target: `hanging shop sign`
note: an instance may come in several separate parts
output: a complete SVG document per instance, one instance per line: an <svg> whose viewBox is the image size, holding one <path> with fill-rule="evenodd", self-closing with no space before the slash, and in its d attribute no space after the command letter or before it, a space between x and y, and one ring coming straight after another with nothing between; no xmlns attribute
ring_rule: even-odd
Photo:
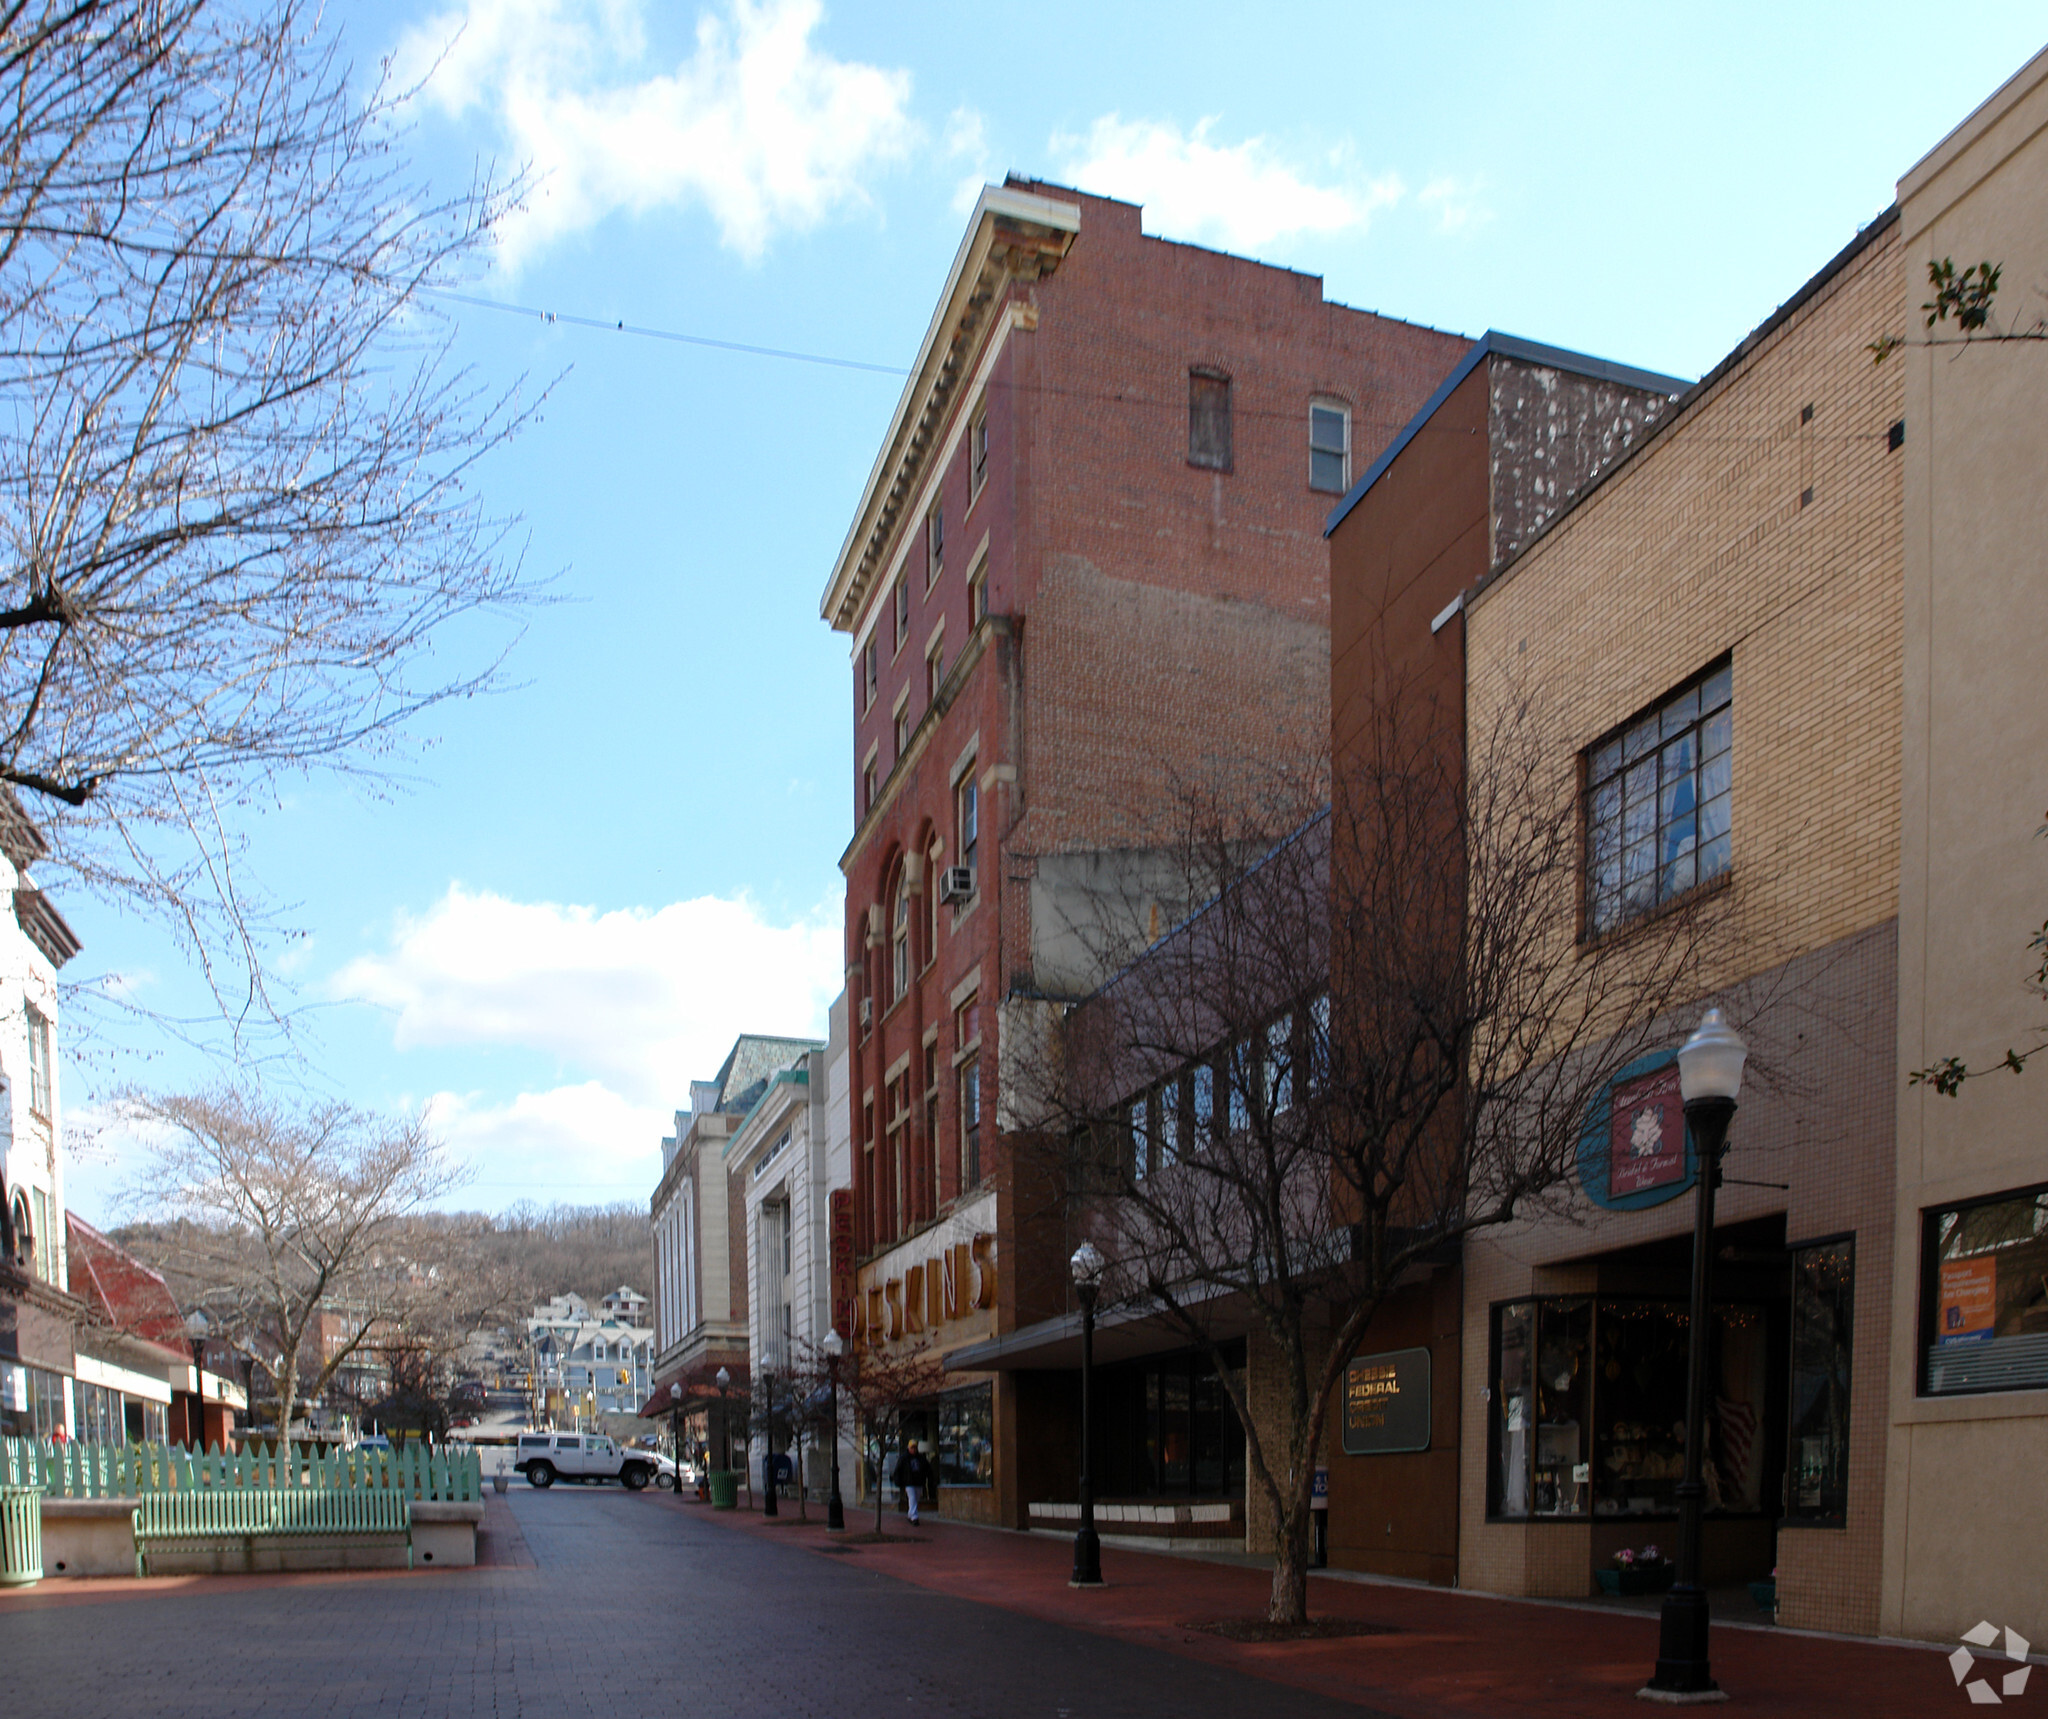
<svg viewBox="0 0 2048 1719"><path fill-rule="evenodd" d="M829 1201L829 1260L832 1325L844 1338L852 1336L856 1311L856 1238L854 1192L849 1188L831 1190Z"/></svg>
<svg viewBox="0 0 2048 1719"><path fill-rule="evenodd" d="M1694 1181L1694 1164L1684 1119L1682 1094L1675 1054L1666 1050L1637 1060L1622 1069L1588 1111L1578 1147L1578 1171L1581 1184L1593 1202L1608 1209L1629 1210L1657 1205L1690 1191Z"/></svg>
<svg viewBox="0 0 2048 1719"><path fill-rule="evenodd" d="M1342 1405L1341 1446L1348 1455L1409 1453L1428 1450L1431 1440L1431 1360L1428 1348L1418 1348L1354 1357L1346 1367Z"/></svg>

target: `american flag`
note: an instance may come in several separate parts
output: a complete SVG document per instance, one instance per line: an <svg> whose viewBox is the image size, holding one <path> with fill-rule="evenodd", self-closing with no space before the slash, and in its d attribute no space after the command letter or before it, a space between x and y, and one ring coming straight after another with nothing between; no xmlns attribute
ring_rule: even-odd
<svg viewBox="0 0 2048 1719"><path fill-rule="evenodd" d="M1733 1500L1752 1500L1758 1492L1758 1476L1755 1471L1758 1455L1757 1438L1758 1414L1750 1402L1717 1397L1715 1403L1720 1435L1724 1492Z"/></svg>

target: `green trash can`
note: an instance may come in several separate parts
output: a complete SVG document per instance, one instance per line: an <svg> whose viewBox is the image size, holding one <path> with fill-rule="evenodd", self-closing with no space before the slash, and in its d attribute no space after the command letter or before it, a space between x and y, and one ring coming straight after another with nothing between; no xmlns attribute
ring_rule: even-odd
<svg viewBox="0 0 2048 1719"><path fill-rule="evenodd" d="M711 1470L708 1477L711 1504L716 1509L733 1509L737 1507L740 1474L736 1470Z"/></svg>
<svg viewBox="0 0 2048 1719"><path fill-rule="evenodd" d="M0 1487L0 1588L33 1585L42 1578L41 1489L32 1487Z"/></svg>

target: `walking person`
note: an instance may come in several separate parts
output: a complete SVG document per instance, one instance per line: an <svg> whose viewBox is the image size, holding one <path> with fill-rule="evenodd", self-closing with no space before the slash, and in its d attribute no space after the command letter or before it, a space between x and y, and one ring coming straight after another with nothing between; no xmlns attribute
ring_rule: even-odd
<svg viewBox="0 0 2048 1719"><path fill-rule="evenodd" d="M932 1475L930 1464L920 1452L918 1440L910 1439L893 1471L892 1479L906 1500L909 1523L918 1524L921 1498L930 1487Z"/></svg>

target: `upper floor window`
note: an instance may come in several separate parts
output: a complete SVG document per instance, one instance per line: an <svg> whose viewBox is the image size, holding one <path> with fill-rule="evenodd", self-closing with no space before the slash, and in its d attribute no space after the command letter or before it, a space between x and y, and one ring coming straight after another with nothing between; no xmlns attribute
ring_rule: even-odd
<svg viewBox="0 0 2048 1719"><path fill-rule="evenodd" d="M899 762L907 751L911 728L907 689L895 708L893 724L895 756Z"/></svg>
<svg viewBox="0 0 2048 1719"><path fill-rule="evenodd" d="M861 708L864 713L874 703L878 690L878 649L876 640L871 636L862 651L860 668Z"/></svg>
<svg viewBox="0 0 2048 1719"><path fill-rule="evenodd" d="M32 1112L46 1119L52 1115L50 1026L47 1019L31 1004L26 1009L30 1108Z"/></svg>
<svg viewBox="0 0 2048 1719"><path fill-rule="evenodd" d="M957 829L959 862L964 867L973 868L977 866L979 809L979 788L974 774L975 764L971 759L960 781L957 793Z"/></svg>
<svg viewBox="0 0 2048 1719"><path fill-rule="evenodd" d="M933 637L928 647L926 658L927 705L935 705L941 688L944 684L945 670L943 632Z"/></svg>
<svg viewBox="0 0 2048 1719"><path fill-rule="evenodd" d="M945 529L943 505L935 504L926 517L926 573L928 586L936 581L943 569ZM907 621L907 594L905 601Z"/></svg>
<svg viewBox="0 0 2048 1719"><path fill-rule="evenodd" d="M970 628L979 625L988 613L987 584L987 566L985 558L970 576L967 589L968 605L968 621Z"/></svg>
<svg viewBox="0 0 2048 1719"><path fill-rule="evenodd" d="M1349 409L1336 403L1311 403L1309 419L1310 467L1310 487L1315 490L1342 494L1348 483L1349 439Z"/></svg>
<svg viewBox="0 0 2048 1719"><path fill-rule="evenodd" d="M1603 933L1727 872L1731 857L1732 668L1723 661L1594 747L1586 756L1587 927L1594 934Z"/></svg>
<svg viewBox="0 0 2048 1719"><path fill-rule="evenodd" d="M1232 384L1228 377L1214 370L1194 369L1189 374L1188 464L1227 472L1232 466Z"/></svg>
<svg viewBox="0 0 2048 1719"><path fill-rule="evenodd" d="M892 916L892 1001L905 996L910 984L910 926L911 920L909 884L907 870L897 877Z"/></svg>
<svg viewBox="0 0 2048 1719"><path fill-rule="evenodd" d="M894 648L899 652L907 640L910 628L910 594L907 578L898 577L893 596L894 620Z"/></svg>
<svg viewBox="0 0 2048 1719"><path fill-rule="evenodd" d="M987 477L989 446L989 429L987 412L985 406L973 419L969 432L969 455L970 497L978 494Z"/></svg>
<svg viewBox="0 0 2048 1719"><path fill-rule="evenodd" d="M860 812L863 817L873 808L876 795L877 761L872 749L862 766Z"/></svg>

